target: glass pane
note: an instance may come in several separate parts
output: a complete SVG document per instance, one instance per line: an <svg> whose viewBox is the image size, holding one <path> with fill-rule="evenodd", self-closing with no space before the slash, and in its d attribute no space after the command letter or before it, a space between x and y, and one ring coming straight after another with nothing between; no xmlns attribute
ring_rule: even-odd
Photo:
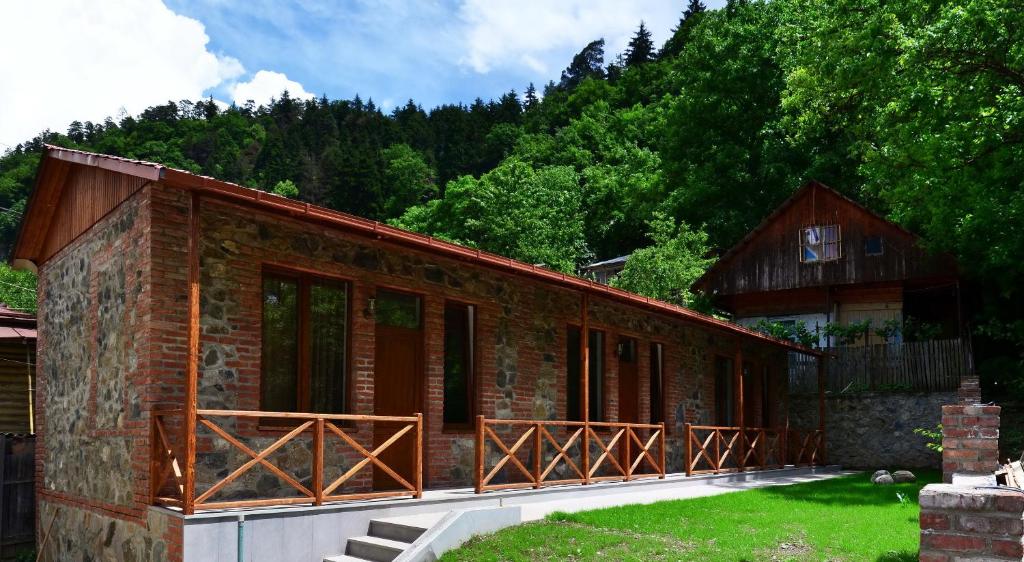
<svg viewBox="0 0 1024 562"><path fill-rule="evenodd" d="M588 355L589 359L589 421L603 421L603 399L604 351L604 332L591 330L589 334L589 351Z"/></svg>
<svg viewBox="0 0 1024 562"><path fill-rule="evenodd" d="M581 366L582 361L580 353L580 328L573 326L567 328L566 347L566 416L569 421L581 421L580 390Z"/></svg>
<svg viewBox="0 0 1024 562"><path fill-rule="evenodd" d="M661 343L652 343L650 347L650 405L651 423L659 423L664 421L663 406L663 348Z"/></svg>
<svg viewBox="0 0 1024 562"><path fill-rule="evenodd" d="M313 413L346 413L347 341L348 297L347 287L343 284L327 284L310 286L310 408Z"/></svg>
<svg viewBox="0 0 1024 562"><path fill-rule="evenodd" d="M716 357L716 382L715 389L716 411L716 423L720 426L732 426L734 413L733 410L733 360L722 357Z"/></svg>
<svg viewBox="0 0 1024 562"><path fill-rule="evenodd" d="M466 305L450 303L445 305L444 344L444 390L443 421L447 424L471 422L471 381L473 370L473 341L474 307Z"/></svg>
<svg viewBox="0 0 1024 562"><path fill-rule="evenodd" d="M376 295L375 310L375 317L378 324L416 329L420 328L420 297L416 295L385 290L378 290Z"/></svg>
<svg viewBox="0 0 1024 562"><path fill-rule="evenodd" d="M298 338L298 288L296 280L269 277L263 279L263 287L261 379L261 408L266 411L295 411L297 404Z"/></svg>

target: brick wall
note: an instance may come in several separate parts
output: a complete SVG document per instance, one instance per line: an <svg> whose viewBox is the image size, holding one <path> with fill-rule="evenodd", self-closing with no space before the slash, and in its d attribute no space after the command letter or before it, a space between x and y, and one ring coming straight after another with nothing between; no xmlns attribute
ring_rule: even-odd
<svg viewBox="0 0 1024 562"><path fill-rule="evenodd" d="M997 406L959 404L942 406L943 442L943 476L945 482L951 482L953 473L976 474L991 474L998 466L998 446L1000 415L1001 408Z"/></svg>
<svg viewBox="0 0 1024 562"><path fill-rule="evenodd" d="M1024 557L1024 493L1008 489L981 489L958 487L948 484L931 484L920 493L921 562L950 562L962 560L1012 560L1021 561Z"/></svg>

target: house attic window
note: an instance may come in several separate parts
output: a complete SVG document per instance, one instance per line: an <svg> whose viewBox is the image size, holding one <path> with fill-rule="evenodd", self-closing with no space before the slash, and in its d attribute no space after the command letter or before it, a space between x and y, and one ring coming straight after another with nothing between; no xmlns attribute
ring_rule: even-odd
<svg viewBox="0 0 1024 562"><path fill-rule="evenodd" d="M800 260L804 263L812 263L838 260L841 256L841 244L840 227L836 225L827 225L825 226L808 226L800 229Z"/></svg>

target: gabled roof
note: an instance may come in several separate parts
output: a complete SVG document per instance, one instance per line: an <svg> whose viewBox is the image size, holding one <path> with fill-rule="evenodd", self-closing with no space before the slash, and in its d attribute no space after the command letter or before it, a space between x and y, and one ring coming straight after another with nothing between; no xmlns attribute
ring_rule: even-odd
<svg viewBox="0 0 1024 562"><path fill-rule="evenodd" d="M135 177L147 181L158 181L170 187L198 192L203 195L318 224L449 258L509 273L643 308L696 324L814 355L819 353L789 341L777 339L689 309L577 277L476 249L470 248L341 212L154 163L46 145L35 187L23 218L18 240L12 253L12 261L26 260L38 265L41 256L38 243L31 245L51 228L54 214L67 173L58 170L68 164L90 167Z"/></svg>
<svg viewBox="0 0 1024 562"><path fill-rule="evenodd" d="M602 267L622 265L626 262L630 255L624 255L613 258L591 263L583 266L580 269L584 271Z"/></svg>
<svg viewBox="0 0 1024 562"><path fill-rule="evenodd" d="M816 180L810 180L778 206L738 242L721 255L717 261L699 278L693 284L694 289L702 289L706 287L710 279L722 273L739 254L744 250L765 230L799 201L815 190L823 191L860 212L866 217L876 220L916 241L920 238L915 234L885 218L836 190Z"/></svg>

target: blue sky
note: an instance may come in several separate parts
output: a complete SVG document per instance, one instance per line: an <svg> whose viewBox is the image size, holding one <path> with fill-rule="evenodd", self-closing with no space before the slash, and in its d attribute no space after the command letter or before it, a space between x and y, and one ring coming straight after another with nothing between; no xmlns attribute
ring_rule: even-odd
<svg viewBox="0 0 1024 562"><path fill-rule="evenodd" d="M50 0L14 3L0 20L0 52L18 52L18 57L0 57L0 73L11 81L0 89L0 150L29 138L45 128L64 131L72 120L100 120L138 112L157 103L210 96L226 103L265 102L286 88L294 95L350 98L358 93L387 110L412 98L428 109L442 103L471 103L475 97L495 98L513 88L521 94L531 80L540 88L549 80L555 80L574 54L591 40L605 37L607 61L622 51L641 20L646 22L659 46L679 19L685 0L296 0L289 2L266 0ZM721 7L725 0L712 0L708 7Z"/></svg>
<svg viewBox="0 0 1024 562"><path fill-rule="evenodd" d="M609 44L609 58L621 49L642 19L651 28L659 45L677 22L685 3L681 0L591 1L560 0L511 2L446 0L414 1L392 0L306 0L290 3L261 0L221 0L215 1L167 0L167 5L174 11L202 22L210 38L210 49L236 58L248 69L270 69L282 73L314 95L325 93L332 98L348 98L358 93L388 107L403 103L410 97L426 106L494 97L513 88L521 93L530 80L540 85L556 78L575 53L591 39L604 36ZM213 92L223 98L229 97L228 92Z"/></svg>

